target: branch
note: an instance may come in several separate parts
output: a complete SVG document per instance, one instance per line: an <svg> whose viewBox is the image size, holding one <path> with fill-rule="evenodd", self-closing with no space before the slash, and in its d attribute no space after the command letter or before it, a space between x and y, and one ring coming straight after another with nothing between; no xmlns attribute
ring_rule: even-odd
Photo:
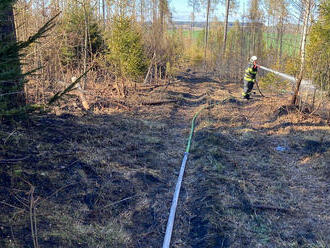
<svg viewBox="0 0 330 248"><path fill-rule="evenodd" d="M75 89L75 87L79 82L92 68L91 66L88 70L81 75L72 83L64 90L61 92L56 93L53 97L49 100L48 105L50 105L52 104L63 97L66 94Z"/></svg>
<svg viewBox="0 0 330 248"><path fill-rule="evenodd" d="M22 158L14 159L1 160L0 163L0 164L13 163L14 163L28 159L30 156L30 155L27 156Z"/></svg>

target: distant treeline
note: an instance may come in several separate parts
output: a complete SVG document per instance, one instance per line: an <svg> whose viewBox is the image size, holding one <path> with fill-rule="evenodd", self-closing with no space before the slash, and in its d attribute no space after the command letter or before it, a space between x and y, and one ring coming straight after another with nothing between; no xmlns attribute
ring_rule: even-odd
<svg viewBox="0 0 330 248"><path fill-rule="evenodd" d="M189 21L173 21L172 24L176 26L191 26L193 22ZM206 22L202 21L198 22L194 22L193 24L195 28L196 27L205 28L206 24ZM241 27L246 27L251 25L251 22L249 21L245 21L243 22L238 22ZM299 25L295 24L286 24L286 27L290 29L297 29ZM259 22L259 25L263 26L266 28L272 28L275 30L276 27L271 25L268 26L263 23ZM210 25L215 24L219 24L223 25L225 23L223 22L210 22ZM228 26L231 27L233 27L234 26L236 22L228 22Z"/></svg>

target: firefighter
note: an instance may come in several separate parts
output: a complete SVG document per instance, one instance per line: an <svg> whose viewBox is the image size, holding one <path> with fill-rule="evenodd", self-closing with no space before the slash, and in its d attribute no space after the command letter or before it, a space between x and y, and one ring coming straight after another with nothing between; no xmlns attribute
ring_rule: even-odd
<svg viewBox="0 0 330 248"><path fill-rule="evenodd" d="M252 56L250 59L250 61L245 71L244 80L244 90L242 94L243 98L248 99L250 99L250 94L253 88L254 84L256 80L256 76L258 69L259 65L256 64L257 58L256 56Z"/></svg>

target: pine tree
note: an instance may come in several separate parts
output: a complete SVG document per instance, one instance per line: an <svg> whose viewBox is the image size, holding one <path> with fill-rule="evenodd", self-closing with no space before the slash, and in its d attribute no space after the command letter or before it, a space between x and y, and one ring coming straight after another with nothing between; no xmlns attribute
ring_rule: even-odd
<svg viewBox="0 0 330 248"><path fill-rule="evenodd" d="M103 39L101 35L101 31L99 25L95 16L93 12L92 6L88 4L81 5L80 3L74 3L66 9L68 10L64 13L64 17L60 26L62 30L61 59L62 65L68 65L74 68L78 67L80 62L86 59L90 59L92 55L102 51Z"/></svg>
<svg viewBox="0 0 330 248"><path fill-rule="evenodd" d="M16 0L2 0L0 4L0 38L1 42L0 51L0 118L2 119L6 116L16 116L25 113L31 109L31 106L27 106L25 101L24 86L26 82L25 77L35 72L36 69L23 74L21 70L21 62L24 57L23 50L35 42L40 38L44 36L46 32L54 26L54 19L58 16L56 16L47 22L33 35L28 38L28 40L18 42L16 39L14 18L13 11L13 5Z"/></svg>
<svg viewBox="0 0 330 248"><path fill-rule="evenodd" d="M323 1L320 7L320 12L319 19L311 28L310 37L309 42L306 49L307 50L306 63L307 70L310 78L324 90L328 91L329 96L330 94L330 1Z"/></svg>
<svg viewBox="0 0 330 248"><path fill-rule="evenodd" d="M19 50L16 41L15 24L14 19L13 8L14 0L2 0L0 4L0 39L1 43L0 52L0 113L7 111L12 109L21 107L25 105L25 98L23 88L23 76L21 72L20 62L19 57Z"/></svg>
<svg viewBox="0 0 330 248"><path fill-rule="evenodd" d="M113 19L113 24L112 29L108 43L109 52L108 59L111 64L114 65L117 76L135 80L139 79L145 73L146 69L146 60L143 48L142 38L140 33L138 32L137 28L134 24L134 20L128 17L122 16L118 16Z"/></svg>

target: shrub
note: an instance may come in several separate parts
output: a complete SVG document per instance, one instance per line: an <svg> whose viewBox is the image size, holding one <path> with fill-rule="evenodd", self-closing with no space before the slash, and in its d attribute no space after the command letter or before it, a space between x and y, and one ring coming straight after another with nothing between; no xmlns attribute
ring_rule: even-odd
<svg viewBox="0 0 330 248"><path fill-rule="evenodd" d="M329 72L330 64L330 25L329 27L330 19L330 5L329 1L324 1L320 6L320 16L318 21L312 26L310 34L310 39L306 49L307 53L306 60L306 64L308 75L314 82L323 88L323 90L327 90L330 95L330 70Z"/></svg>
<svg viewBox="0 0 330 248"><path fill-rule="evenodd" d="M112 28L108 36L107 44L109 51L107 59L114 67L115 72L117 76L123 77L135 80L138 80L141 76L145 74L147 68L147 64L140 32L132 19L128 17L118 16L113 19L113 23Z"/></svg>
<svg viewBox="0 0 330 248"><path fill-rule="evenodd" d="M87 55L89 59L92 55L103 51L103 40L99 26L95 16L94 17L93 8L89 5L85 6L85 7L77 3L70 6L65 13L60 27L62 35L61 39L62 43L60 51L62 64L65 65L78 66L80 61L84 58L85 41L85 37L86 21L87 23L88 36L87 45Z"/></svg>

